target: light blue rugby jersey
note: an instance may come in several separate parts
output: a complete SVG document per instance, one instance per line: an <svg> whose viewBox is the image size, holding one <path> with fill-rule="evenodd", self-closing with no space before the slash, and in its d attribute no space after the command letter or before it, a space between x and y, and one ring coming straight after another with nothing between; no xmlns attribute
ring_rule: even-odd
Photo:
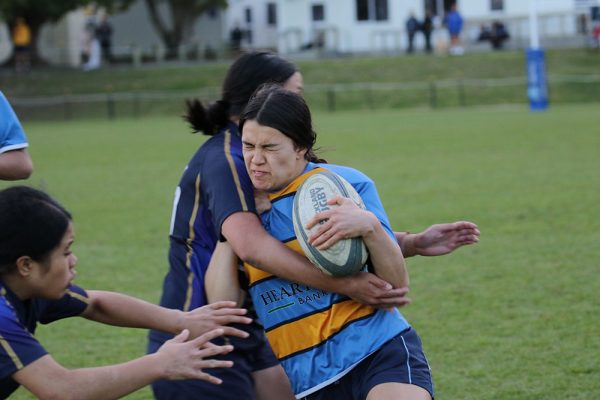
<svg viewBox="0 0 600 400"><path fill-rule="evenodd" d="M297 397L304 397L334 382L350 371L359 362L380 348L387 342L410 326L397 309L392 312L374 309L360 304L342 295L326 292L279 278L246 265L250 283L250 291L259 317L264 326L271 345L289 377ZM367 209L376 215L391 238L395 239L373 181L362 173L352 168L334 165L309 163L303 174L282 191L271 196L272 210L262 215L264 227L275 237L296 251L302 252L294 234L292 218L292 209L295 190L315 169L321 168L329 170L345 178L360 194Z"/></svg>
<svg viewBox="0 0 600 400"><path fill-rule="evenodd" d="M20 123L15 113L7 100L0 90L0 153L2 153L13 150L22 149L28 147L27 139Z"/></svg>

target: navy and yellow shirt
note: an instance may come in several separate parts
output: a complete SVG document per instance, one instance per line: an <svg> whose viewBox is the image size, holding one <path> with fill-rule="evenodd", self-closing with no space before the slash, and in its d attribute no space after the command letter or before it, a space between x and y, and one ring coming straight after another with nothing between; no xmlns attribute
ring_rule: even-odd
<svg viewBox="0 0 600 400"><path fill-rule="evenodd" d="M245 168L243 159L241 138L236 124L230 123L227 127L207 140L196 152L186 167L176 190L170 229L169 270L164 280L161 306L187 311L206 305L204 278L210 259L221 233L221 226L227 217L236 212L245 211L255 212L253 187ZM172 336L161 332L151 331L150 340L161 343Z"/></svg>
<svg viewBox="0 0 600 400"><path fill-rule="evenodd" d="M87 293L80 287L71 285L66 294L59 300L31 299L22 301L0 281L0 398L6 398L20 385L10 377L15 373L48 353L33 336L38 322L45 324L64 318L81 315L89 303Z"/></svg>
<svg viewBox="0 0 600 400"><path fill-rule="evenodd" d="M306 396L334 382L350 371L354 366L401 332L408 328L409 324L396 309L392 312L372 308L361 304L345 296L324 291L279 278L246 264L251 294L255 308L271 345L291 381L294 392L298 398ZM367 209L375 214L388 234L393 238L393 232L380 200L373 181L357 170L335 165L309 163L303 174L281 191L270 196L273 208L262 216L264 228L272 235L297 252L303 253L294 233L292 215L293 199L297 188L315 171L326 169L344 177L359 193Z"/></svg>

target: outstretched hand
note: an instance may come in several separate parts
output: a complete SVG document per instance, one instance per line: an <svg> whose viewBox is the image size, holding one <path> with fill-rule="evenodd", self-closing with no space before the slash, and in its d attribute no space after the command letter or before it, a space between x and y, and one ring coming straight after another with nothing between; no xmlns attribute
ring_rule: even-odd
<svg viewBox="0 0 600 400"><path fill-rule="evenodd" d="M223 329L215 329L200 336L195 339L188 341L189 335L189 330L184 330L172 339L164 343L155 355L161 358L161 367L163 371L162 375L167 379L173 380L182 379L200 379L215 384L221 384L222 380L202 371L203 369L212 368L228 368L232 366L234 362L230 361L211 359L210 357L220 354L225 354L234 350L232 345L217 346L209 341L224 334Z"/></svg>
<svg viewBox="0 0 600 400"><path fill-rule="evenodd" d="M194 338L209 331L219 328L223 330L225 335L235 336L244 338L248 336L248 333L243 331L226 325L234 323L243 324L248 324L252 322L251 318L246 317L247 309L236 308L236 303L232 301L219 301L200 307L188 312L183 313L182 327L190 331L190 337Z"/></svg>
<svg viewBox="0 0 600 400"><path fill-rule="evenodd" d="M476 224L468 221L459 221L452 223L434 224L421 233L415 235L412 244L417 254L424 256L438 256L447 254L462 246L478 243L479 241L480 232Z"/></svg>

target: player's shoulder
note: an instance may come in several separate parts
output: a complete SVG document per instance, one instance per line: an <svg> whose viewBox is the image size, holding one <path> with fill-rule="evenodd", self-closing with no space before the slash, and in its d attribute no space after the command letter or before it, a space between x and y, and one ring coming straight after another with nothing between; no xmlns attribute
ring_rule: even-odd
<svg viewBox="0 0 600 400"><path fill-rule="evenodd" d="M372 184L373 180L364 173L356 169L351 167L333 164L317 164L317 166L335 173L341 176L353 185L362 184Z"/></svg>

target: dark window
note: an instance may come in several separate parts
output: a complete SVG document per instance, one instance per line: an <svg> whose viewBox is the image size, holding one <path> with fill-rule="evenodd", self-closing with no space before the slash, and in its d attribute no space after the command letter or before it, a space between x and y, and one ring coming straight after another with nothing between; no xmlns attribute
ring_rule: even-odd
<svg viewBox="0 0 600 400"><path fill-rule="evenodd" d="M360 21L364 21L369 19L369 1L367 0L357 0L356 2L357 20Z"/></svg>
<svg viewBox="0 0 600 400"><path fill-rule="evenodd" d="M312 6L312 20L315 21L324 21L325 17L324 12L324 6L321 4L317 4Z"/></svg>
<svg viewBox="0 0 600 400"><path fill-rule="evenodd" d="M492 11L500 11L504 10L504 1L502 0L491 0L491 4L490 7Z"/></svg>
<svg viewBox="0 0 600 400"><path fill-rule="evenodd" d="M356 0L357 21L362 21L371 20L380 21L384 21L388 20L388 0Z"/></svg>
<svg viewBox="0 0 600 400"><path fill-rule="evenodd" d="M245 19L246 23L251 23L252 21L252 12L251 8L246 8L245 11Z"/></svg>
<svg viewBox="0 0 600 400"><path fill-rule="evenodd" d="M267 3L267 24L272 26L277 24L276 8L276 4L274 3Z"/></svg>
<svg viewBox="0 0 600 400"><path fill-rule="evenodd" d="M375 0L375 20L379 21L383 21L388 20L388 4L387 0Z"/></svg>

